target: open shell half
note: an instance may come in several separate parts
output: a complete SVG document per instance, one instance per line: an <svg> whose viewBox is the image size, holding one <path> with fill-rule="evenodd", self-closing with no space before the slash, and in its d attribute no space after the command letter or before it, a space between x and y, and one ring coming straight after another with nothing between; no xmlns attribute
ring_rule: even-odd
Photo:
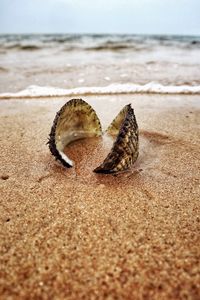
<svg viewBox="0 0 200 300"><path fill-rule="evenodd" d="M73 141L84 138L91 137L97 137L102 135L102 131L100 122L93 108L87 103L81 99L72 99L64 105L56 115L51 130L48 143L50 151L55 157L58 160L66 167L72 167L73 163L67 156L64 152L65 146Z"/></svg>
<svg viewBox="0 0 200 300"><path fill-rule="evenodd" d="M93 171L99 173L113 173L125 170L129 168L137 159L139 152L138 147L139 149L138 132L138 127L135 116L134 111L129 104L124 107L112 122L106 131L106 133L112 136L116 136L116 138L112 148L110 152L107 156L102 164Z"/></svg>

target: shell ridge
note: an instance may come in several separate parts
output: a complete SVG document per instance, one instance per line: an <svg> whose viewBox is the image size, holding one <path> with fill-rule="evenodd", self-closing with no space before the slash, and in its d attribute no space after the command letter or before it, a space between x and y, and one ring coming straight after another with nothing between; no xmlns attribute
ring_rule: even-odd
<svg viewBox="0 0 200 300"><path fill-rule="evenodd" d="M122 171L130 167L136 160L138 156L139 151L138 150L138 127L133 108L131 107L131 103L125 106L115 118L111 124L108 128L108 130L112 130L113 122L115 125L115 120L119 118L119 116L125 112L125 115L120 124L118 133L110 152L105 159L101 165L94 170L94 172L99 173L111 173L115 172ZM133 152L128 143L132 143L134 150ZM130 137L128 136L130 132ZM118 153L121 152L121 155ZM112 164L110 163L112 160Z"/></svg>

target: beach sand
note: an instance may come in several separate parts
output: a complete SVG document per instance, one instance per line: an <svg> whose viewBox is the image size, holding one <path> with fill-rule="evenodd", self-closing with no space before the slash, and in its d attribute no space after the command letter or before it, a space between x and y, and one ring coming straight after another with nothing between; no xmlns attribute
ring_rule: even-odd
<svg viewBox="0 0 200 300"><path fill-rule="evenodd" d="M140 156L131 170L117 175L101 175L91 172L102 160L105 154L100 141L84 140L70 146L66 152L76 163L75 168L65 169L55 161L46 144L55 114L69 98L58 98L30 100L4 100L0 102L1 161L0 180L0 299L7 299L200 299L200 217L199 213L200 183L199 151L200 131L200 111L199 96L124 95L112 96L86 96L82 98L94 107L105 128L125 104L131 103L134 108L140 131Z"/></svg>

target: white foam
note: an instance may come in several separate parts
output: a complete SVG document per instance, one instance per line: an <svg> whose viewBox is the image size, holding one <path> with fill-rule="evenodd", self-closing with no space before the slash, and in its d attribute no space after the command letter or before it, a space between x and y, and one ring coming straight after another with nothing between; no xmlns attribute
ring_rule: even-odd
<svg viewBox="0 0 200 300"><path fill-rule="evenodd" d="M103 95L116 94L128 94L143 93L166 94L200 94L200 86L191 86L187 85L177 86L170 86L172 85L165 86L161 84L155 82L151 82L144 85L135 84L131 83L121 84L111 84L107 86L101 87L79 87L71 89L64 89L53 87L44 87L32 85L21 91L14 93L0 93L0 99L19 98L27 98L48 97L74 96L83 95L98 95L105 94Z"/></svg>

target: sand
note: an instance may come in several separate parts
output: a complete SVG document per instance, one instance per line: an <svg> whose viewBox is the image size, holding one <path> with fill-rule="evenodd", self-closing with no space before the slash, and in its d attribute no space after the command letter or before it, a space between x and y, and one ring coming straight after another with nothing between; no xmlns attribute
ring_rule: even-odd
<svg viewBox="0 0 200 300"><path fill-rule="evenodd" d="M134 107L140 130L140 156L134 167L129 171L115 176L95 174L91 171L97 166L105 154L99 145L99 141L82 141L70 146L67 152L76 162L75 168L65 169L54 160L46 144L51 125L56 112L67 99L7 100L0 102L0 151L1 155L0 186L0 299L200 299L200 218L199 214L200 178L199 160L200 156L199 144L200 138L200 111L199 96L124 95L120 96L84 97L96 110L104 126L108 124L124 105L131 102Z"/></svg>

